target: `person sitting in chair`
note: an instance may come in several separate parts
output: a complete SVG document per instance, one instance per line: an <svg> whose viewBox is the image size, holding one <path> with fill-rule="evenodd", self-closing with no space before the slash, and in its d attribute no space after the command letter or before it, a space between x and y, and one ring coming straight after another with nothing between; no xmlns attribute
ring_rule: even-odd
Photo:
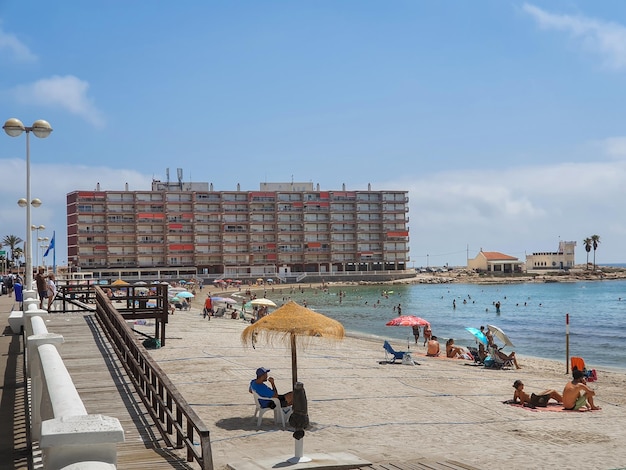
<svg viewBox="0 0 626 470"><path fill-rule="evenodd" d="M558 403L563 403L563 398L560 393L553 389L545 390L537 394L533 393L530 395L524 391L524 385L521 380L517 379L513 384L515 390L513 398L513 402L532 407L545 407L550 399L554 399Z"/></svg>
<svg viewBox="0 0 626 470"><path fill-rule="evenodd" d="M492 352L494 359L497 357L500 362L512 361L517 370L521 368L518 363L514 351L507 355L500 350L495 345L490 348Z"/></svg>
<svg viewBox="0 0 626 470"><path fill-rule="evenodd" d="M253 390L261 399L259 400L261 407L265 408L270 407L274 407L274 403L270 400L264 400L261 398L278 398L283 408L293 405L292 404L293 399L291 391L285 394L281 395L278 394L274 379L273 377L268 377L268 373L271 370L261 367L256 370L256 379L254 379L250 382L249 391L251 394ZM271 384L271 388L264 383L267 381Z"/></svg>

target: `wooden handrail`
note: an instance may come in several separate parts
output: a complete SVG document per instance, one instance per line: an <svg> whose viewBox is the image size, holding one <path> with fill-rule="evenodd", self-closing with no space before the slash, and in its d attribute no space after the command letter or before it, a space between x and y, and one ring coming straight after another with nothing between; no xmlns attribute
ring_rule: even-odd
<svg viewBox="0 0 626 470"><path fill-rule="evenodd" d="M187 462L197 461L202 470L213 470L213 464L209 430L179 392L161 368L149 355L145 348L136 338L130 327L101 288L96 285L96 317L134 385L136 390L167 445L176 448L187 448ZM200 440L200 448L193 443L196 438Z"/></svg>

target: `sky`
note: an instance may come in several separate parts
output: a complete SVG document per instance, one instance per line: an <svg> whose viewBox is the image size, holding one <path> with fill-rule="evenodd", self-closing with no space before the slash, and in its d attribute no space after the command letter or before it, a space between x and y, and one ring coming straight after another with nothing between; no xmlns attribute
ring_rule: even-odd
<svg viewBox="0 0 626 470"><path fill-rule="evenodd" d="M28 125L45 118L54 130L48 139L30 138L31 196L41 198L43 206L32 210L32 224L45 226L39 237L56 235L57 264L66 264L66 194L75 190L124 190L149 190L152 179L175 179L179 167L186 182L212 182L215 190L258 190L260 182L311 182L325 190L367 190L405 190L409 192L410 266L464 265L481 250L502 252L525 260L526 253L556 251L560 240L577 241L576 261L587 261L582 240L597 233L600 237L596 263L626 263L626 119L626 2L569 0L533 1L482 0L478 1L353 0L130 2L44 2L0 1L0 122L15 116ZM15 203L26 194L26 139L0 133L0 238L11 234L25 238L25 211ZM33 253L33 262L42 257L40 248Z"/></svg>

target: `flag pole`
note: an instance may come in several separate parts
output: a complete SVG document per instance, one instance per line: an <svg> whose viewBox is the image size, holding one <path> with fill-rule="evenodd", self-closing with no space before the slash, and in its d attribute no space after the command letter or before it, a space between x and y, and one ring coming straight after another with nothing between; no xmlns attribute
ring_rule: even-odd
<svg viewBox="0 0 626 470"><path fill-rule="evenodd" d="M53 252L53 273L55 276L55 278L57 273L56 260L56 246L53 246L54 251ZM53 241L55 238L55 231L53 231ZM56 245L56 242L55 243Z"/></svg>

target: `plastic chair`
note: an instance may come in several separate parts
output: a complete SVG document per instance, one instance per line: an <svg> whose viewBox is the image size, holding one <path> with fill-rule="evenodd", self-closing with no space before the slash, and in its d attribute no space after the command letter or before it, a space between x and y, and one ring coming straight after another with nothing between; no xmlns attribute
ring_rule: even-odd
<svg viewBox="0 0 626 470"><path fill-rule="evenodd" d="M256 392L252 391L252 393L256 407L253 419L257 418L257 427L261 426L263 416L266 411L274 411L274 422L277 424L282 424L284 430L286 427L286 423L291 415L292 413L292 406L282 408L280 401L277 397L273 398L261 398ZM275 406L273 409L269 407L262 407L260 401L262 399L274 402Z"/></svg>
<svg viewBox="0 0 626 470"><path fill-rule="evenodd" d="M395 351L391 345L385 339L383 346L385 353L385 359L387 363L394 363L398 360L402 360L406 352L404 351Z"/></svg>

